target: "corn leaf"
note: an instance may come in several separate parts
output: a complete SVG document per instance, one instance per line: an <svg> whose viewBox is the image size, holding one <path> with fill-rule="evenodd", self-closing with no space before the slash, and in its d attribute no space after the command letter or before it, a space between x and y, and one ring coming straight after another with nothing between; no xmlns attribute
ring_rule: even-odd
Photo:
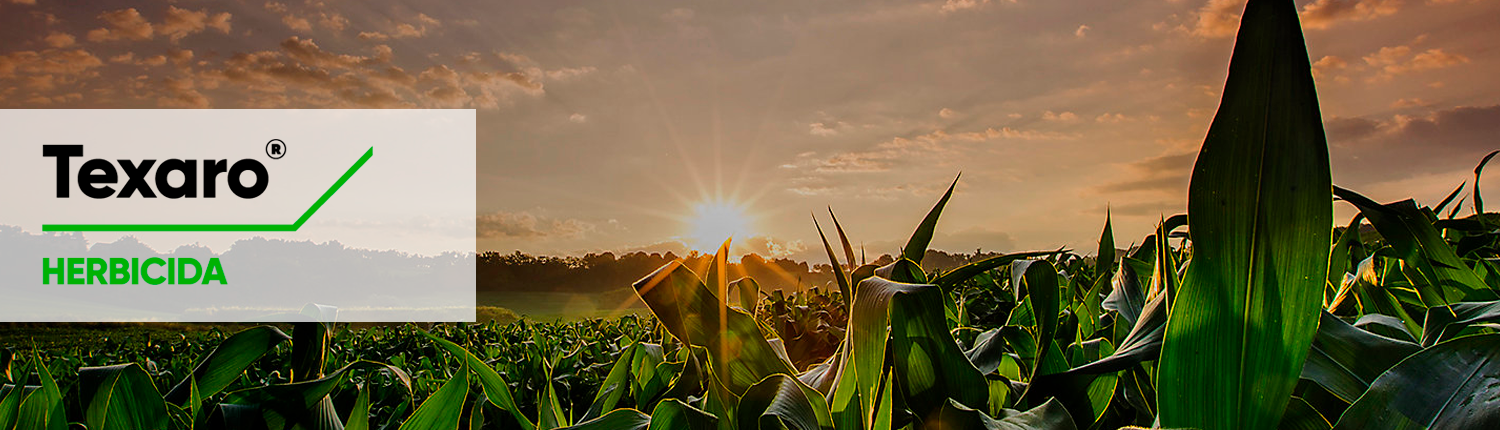
<svg viewBox="0 0 1500 430"><path fill-rule="evenodd" d="M1423 327L1422 342L1423 346L1430 346L1456 337L1468 326L1478 323L1491 323L1500 321L1500 301L1470 302L1456 303L1447 309L1437 308L1428 310Z"/></svg>
<svg viewBox="0 0 1500 430"><path fill-rule="evenodd" d="M936 225L943 209L957 184L957 176L943 196L929 212L912 235L903 249L901 257L920 264L933 237Z"/></svg>
<svg viewBox="0 0 1500 430"><path fill-rule="evenodd" d="M1456 339L1423 350L1401 362L1377 378L1363 395L1346 409L1334 429L1471 429L1500 428L1500 399L1496 398L1494 387L1500 386L1500 334L1487 334Z"/></svg>
<svg viewBox="0 0 1500 430"><path fill-rule="evenodd" d="M1420 350L1418 345L1385 337L1356 328L1324 311L1321 318L1318 333L1299 377L1315 382L1346 402L1352 402L1360 396L1377 377L1400 361Z"/></svg>
<svg viewBox="0 0 1500 430"><path fill-rule="evenodd" d="M1077 428L1066 409L1057 400L1051 400L1026 412L1006 410L1007 414L999 419L993 418L980 411L965 406L956 402L949 402L931 419L923 423L923 430L944 430L948 429L963 430L1072 430Z"/></svg>
<svg viewBox="0 0 1500 430"><path fill-rule="evenodd" d="M689 405L677 399L669 399L661 402L654 408L651 414L651 420L647 428L649 430L702 430L715 428L720 418Z"/></svg>
<svg viewBox="0 0 1500 430"><path fill-rule="evenodd" d="M489 401L497 407L510 413L517 423L521 425L524 430L535 430L535 425L521 410L515 402L507 382L491 367L479 358L455 343L438 337L426 332L421 332L424 336L433 341L449 353L461 357L464 362L464 367L474 373L478 378L483 391Z"/></svg>
<svg viewBox="0 0 1500 430"><path fill-rule="evenodd" d="M674 260L634 284L635 290L669 332L677 339L687 344L705 347L713 359L712 364L725 386L735 393L741 393L767 376L778 373L795 374L791 364L780 357L761 335L757 324L751 316L723 305L692 271Z"/></svg>
<svg viewBox="0 0 1500 430"><path fill-rule="evenodd" d="M137 363L108 366L79 368L80 393L86 396L82 404L86 406L85 421L89 429L115 429L128 430L165 428L168 420L166 404L150 377Z"/></svg>
<svg viewBox="0 0 1500 430"><path fill-rule="evenodd" d="M34 356L33 362L35 371L40 376L40 386L26 395L20 404L15 429L38 430L65 430L68 426L62 393L48 369L38 356Z"/></svg>
<svg viewBox="0 0 1500 430"><path fill-rule="evenodd" d="M616 409L599 417L583 421L573 426L567 427L562 430L641 430L646 429L652 418L634 409Z"/></svg>
<svg viewBox="0 0 1500 430"><path fill-rule="evenodd" d="M456 430L460 428L461 418L467 402L470 368L466 360L460 368L435 392L425 399L406 421L401 424L400 429L444 430L451 429Z"/></svg>
<svg viewBox="0 0 1500 430"><path fill-rule="evenodd" d="M782 429L807 430L833 429L833 421L823 396L797 379L783 374L769 376L750 388L740 400L738 407L736 424L740 430L778 430Z"/></svg>
<svg viewBox="0 0 1500 430"><path fill-rule="evenodd" d="M1459 257L1423 212L1410 200L1383 205L1352 191L1335 187L1335 194L1356 206L1388 243L1395 256L1414 268L1420 279L1414 279L1423 302L1428 306L1441 306L1460 301L1485 301L1500 298Z"/></svg>
<svg viewBox="0 0 1500 430"><path fill-rule="evenodd" d="M1269 429L1279 424L1316 330L1329 253L1331 217L1329 157L1307 53L1298 22L1297 5L1289 0L1250 0L1244 11L1220 105L1194 167L1189 193L1189 226L1194 254L1176 298L1169 297L1169 315L1162 353L1158 362L1160 418L1163 427Z"/></svg>
<svg viewBox="0 0 1500 430"><path fill-rule="evenodd" d="M165 397L166 401L180 405L189 400L194 382L202 397L207 398L219 393L233 382L254 362L278 345L291 338L274 326L259 326L246 329L236 333L223 341L195 368L189 378L185 378L175 386Z"/></svg>

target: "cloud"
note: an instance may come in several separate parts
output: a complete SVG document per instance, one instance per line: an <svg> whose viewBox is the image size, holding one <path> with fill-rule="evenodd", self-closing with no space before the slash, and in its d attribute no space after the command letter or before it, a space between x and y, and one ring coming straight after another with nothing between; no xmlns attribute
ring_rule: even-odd
<svg viewBox="0 0 1500 430"><path fill-rule="evenodd" d="M912 137L897 137L877 144L871 149L846 152L819 159L813 158L808 153L800 154L798 163L792 163L792 167L807 167L817 173L862 173L887 171L896 164L911 166L924 161L941 165L963 156L972 154L961 147L998 140L1049 140L1073 138L1077 135L1017 129L1009 127L990 128L978 131L951 133L944 130L937 130Z"/></svg>
<svg viewBox="0 0 1500 430"><path fill-rule="evenodd" d="M348 26L349 22L343 15L336 13L319 12L318 22L320 26L336 33L341 32Z"/></svg>
<svg viewBox="0 0 1500 430"><path fill-rule="evenodd" d="M1082 38L1086 37L1087 32L1092 28L1087 25L1080 25L1075 31L1074 33L1077 38Z"/></svg>
<svg viewBox="0 0 1500 430"><path fill-rule="evenodd" d="M231 13L223 12L211 15L205 10L194 11L171 6L167 10L165 19L156 29L157 33L168 37L171 41L176 42L189 35L201 32L208 28L212 28L224 34L228 34L231 30Z"/></svg>
<svg viewBox="0 0 1500 430"><path fill-rule="evenodd" d="M89 31L86 37L90 41L99 42L125 39L132 40L148 40L152 38L154 33L153 25L149 22L134 8L130 8L101 13L98 18L106 22L107 26Z"/></svg>
<svg viewBox="0 0 1500 430"><path fill-rule="evenodd" d="M1383 118L1360 117L1331 119L1326 127L1330 141L1336 182L1347 186L1365 186L1370 184L1397 181L1426 174L1469 171L1483 154L1497 147L1495 136L1500 136L1500 105L1466 106L1434 110L1414 115L1398 114ZM1421 110L1421 106L1412 106L1409 110Z"/></svg>
<svg viewBox="0 0 1500 430"><path fill-rule="evenodd" d="M957 115L955 111L951 109L947 108L942 108L938 113L939 117L947 119L955 117Z"/></svg>
<svg viewBox="0 0 1500 430"><path fill-rule="evenodd" d="M1314 77L1323 77L1333 71L1347 68L1348 62L1339 57L1335 56L1325 56L1315 61L1311 66Z"/></svg>
<svg viewBox="0 0 1500 430"><path fill-rule="evenodd" d="M104 65L103 61L88 51L81 49L64 50L54 49L50 49L42 51L19 51L0 55L0 77L14 77L17 73L42 74L78 75Z"/></svg>
<svg viewBox="0 0 1500 430"><path fill-rule="evenodd" d="M848 124L841 122L833 122L826 124L823 122L817 122L809 124L809 133L815 136L826 137L834 136L839 134L839 130L843 128L847 128Z"/></svg>
<svg viewBox="0 0 1500 430"><path fill-rule="evenodd" d="M304 39L294 36L282 41L279 46L290 58L315 67L326 68L352 68L363 67L387 63L391 60L392 51L388 46L379 45L374 48L375 56L359 56L344 54L337 54L321 49L312 39Z"/></svg>
<svg viewBox="0 0 1500 430"><path fill-rule="evenodd" d="M1325 29L1340 21L1348 20L1355 21L1363 21L1394 14L1399 11L1402 2L1398 0L1317 0L1312 3L1304 6L1300 14L1302 24L1305 28L1316 29Z"/></svg>
<svg viewBox="0 0 1500 430"><path fill-rule="evenodd" d="M1442 49L1434 48L1409 56L1413 50L1407 45L1384 47L1362 58L1366 64L1380 71L1370 80L1389 80L1397 76L1409 73L1446 68L1470 62L1467 56L1448 52Z"/></svg>
<svg viewBox="0 0 1500 430"><path fill-rule="evenodd" d="M1239 13L1243 10L1245 0L1211 0L1196 12L1196 18L1190 27L1178 27L1196 36L1209 38L1226 37L1234 35L1237 30L1240 17Z"/></svg>
<svg viewBox="0 0 1500 430"><path fill-rule="evenodd" d="M74 45L76 41L75 37L66 33L56 32L52 32L42 40L50 47L55 48L66 48Z"/></svg>
<svg viewBox="0 0 1500 430"><path fill-rule="evenodd" d="M210 100L196 89L197 82L189 78L168 77L162 80L160 87L164 92L157 100L159 106L170 108L181 108L202 109L211 107Z"/></svg>
<svg viewBox="0 0 1500 430"><path fill-rule="evenodd" d="M1407 116L1397 115L1384 124L1400 140L1415 146L1440 146L1482 149L1496 146L1495 136L1500 136L1500 104L1489 106L1464 106L1436 111L1424 116Z"/></svg>
<svg viewBox="0 0 1500 430"><path fill-rule="evenodd" d="M1050 110L1043 113L1042 118L1047 121L1074 121L1078 119L1077 115L1072 112L1065 111L1060 113L1056 113Z"/></svg>
<svg viewBox="0 0 1500 430"><path fill-rule="evenodd" d="M297 106L372 108L454 107L496 107L511 100L514 94L543 95L542 83L526 73L506 71L474 70L479 64L467 64L458 69L445 64L435 64L414 75L392 64L396 53L390 46L382 44L370 47L364 55L335 52L325 49L309 38L294 36L281 41L275 50L239 52L193 73L201 88L218 88L227 93L242 107L265 108ZM538 66L536 74L546 75ZM173 58L174 63L183 64L179 58Z"/></svg>
<svg viewBox="0 0 1500 430"><path fill-rule="evenodd" d="M569 121L575 123L584 123L588 121L588 117L586 115L579 113L574 113L568 117Z"/></svg>
<svg viewBox="0 0 1500 430"><path fill-rule="evenodd" d="M284 15L281 21L290 29L303 32L310 32L312 29L311 22L307 19L303 17L294 15Z"/></svg>
<svg viewBox="0 0 1500 430"><path fill-rule="evenodd" d="M1104 193L1144 192L1160 192L1178 195L1185 194L1192 165L1198 154L1196 150L1178 153L1168 154L1149 158L1129 164L1132 174L1121 180L1098 186L1097 190Z"/></svg>
<svg viewBox="0 0 1500 430"><path fill-rule="evenodd" d="M940 7L940 11L944 13L948 13L971 9L975 9L984 5L988 4L990 0L946 0L944 4Z"/></svg>
<svg viewBox="0 0 1500 430"><path fill-rule="evenodd" d="M1316 0L1305 6L1299 13L1302 25L1308 29L1325 29L1344 21L1363 21L1394 14L1400 10L1402 0ZM1188 23L1176 25L1175 30L1204 38L1221 38L1235 35L1238 30L1241 15L1247 0L1209 0L1206 4L1193 13ZM1166 26L1158 23L1158 28Z"/></svg>
<svg viewBox="0 0 1500 430"><path fill-rule="evenodd" d="M753 236L742 240L737 238L733 245L735 252L742 252L753 253L764 257L775 258L787 258L805 251L809 248L800 240L785 240L767 236Z"/></svg>
<svg viewBox="0 0 1500 430"><path fill-rule="evenodd" d="M442 27L442 22L428 15L419 13L416 18L418 24L404 23L395 23L391 30L386 32L374 31L363 31L358 34L359 39L378 41L393 39L420 38L426 36L429 32L429 25L433 28Z"/></svg>
<svg viewBox="0 0 1500 430"><path fill-rule="evenodd" d="M1433 104L1420 98L1401 98L1391 104L1390 107L1397 109L1415 107L1425 107L1430 106Z"/></svg>
<svg viewBox="0 0 1500 430"><path fill-rule="evenodd" d="M1365 56L1363 59L1368 65L1381 67L1398 63L1400 59L1410 53L1410 46L1401 45L1403 46L1385 47L1380 48L1377 52Z"/></svg>
<svg viewBox="0 0 1500 430"><path fill-rule="evenodd" d="M476 231L479 239L513 239L517 238L546 240L559 239L579 239L596 230L595 224L575 219L555 219L538 216L528 212L507 212L502 211L478 215L476 222Z"/></svg>
<svg viewBox="0 0 1500 430"><path fill-rule="evenodd" d="M1113 113L1113 114L1106 112L1095 118L1095 121L1101 123L1119 123L1129 121L1132 119L1121 113Z"/></svg>
<svg viewBox="0 0 1500 430"><path fill-rule="evenodd" d="M158 35L166 36L171 41L175 43L185 37L211 28L225 34L231 31L231 14L227 12L211 14L205 9L195 11L169 5L162 23L154 25L133 8L104 12L98 18L106 22L106 27L97 28L88 32L86 37L88 41L99 42L122 40L149 40Z"/></svg>
<svg viewBox="0 0 1500 430"><path fill-rule="evenodd" d="M1327 137L1330 144L1338 145L1348 142L1358 141L1377 132L1380 126L1379 122L1365 118L1357 117L1333 117L1324 120L1324 126Z"/></svg>

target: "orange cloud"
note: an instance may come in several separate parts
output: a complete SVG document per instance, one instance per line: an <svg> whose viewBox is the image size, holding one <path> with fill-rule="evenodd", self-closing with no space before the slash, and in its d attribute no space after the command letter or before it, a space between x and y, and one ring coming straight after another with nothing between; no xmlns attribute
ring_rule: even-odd
<svg viewBox="0 0 1500 430"><path fill-rule="evenodd" d="M47 45L53 48L64 48L69 47L75 44L76 40L74 36L65 33L57 32L53 32L43 39L43 40Z"/></svg>
<svg viewBox="0 0 1500 430"><path fill-rule="evenodd" d="M1339 21L1347 20L1356 21L1363 21L1394 14L1400 10L1401 0L1317 0L1303 8L1300 14L1302 23L1305 28L1318 29L1328 28Z"/></svg>
<svg viewBox="0 0 1500 430"><path fill-rule="evenodd" d="M134 8L104 12L98 17L107 23L108 27L91 30L87 35L88 40L98 42L124 39L135 40L147 40L152 38L154 33L153 25L149 22Z"/></svg>
<svg viewBox="0 0 1500 430"><path fill-rule="evenodd" d="M156 29L157 33L166 36L171 40L175 42L186 36L203 31L209 27L227 35L231 30L231 14L226 12L210 15L206 10L192 11L174 6L170 6L167 11L165 19Z"/></svg>

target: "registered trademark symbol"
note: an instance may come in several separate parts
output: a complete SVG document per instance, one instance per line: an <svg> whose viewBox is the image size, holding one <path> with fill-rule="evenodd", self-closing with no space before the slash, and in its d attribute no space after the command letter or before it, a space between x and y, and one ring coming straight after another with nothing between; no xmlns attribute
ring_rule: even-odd
<svg viewBox="0 0 1500 430"><path fill-rule="evenodd" d="M283 157L288 149L286 145L281 139L271 139L266 146L266 154L273 159L279 159Z"/></svg>

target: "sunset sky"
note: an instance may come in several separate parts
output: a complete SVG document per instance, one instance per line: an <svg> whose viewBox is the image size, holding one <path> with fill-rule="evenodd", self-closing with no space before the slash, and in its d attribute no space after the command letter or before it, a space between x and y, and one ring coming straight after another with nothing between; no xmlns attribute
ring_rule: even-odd
<svg viewBox="0 0 1500 430"><path fill-rule="evenodd" d="M821 248L809 214L832 206L852 238L874 256L895 251L959 171L962 177L932 245L952 251L1041 249L1068 246L1091 253L1109 206L1120 246L1140 240L1159 218L1185 210L1187 175L1217 104L1243 1L1157 0L1126 2L1032 0L631 2L513 1L406 2L286 1L68 2L0 0L0 108L478 108L478 248L543 254L682 249L697 243L695 213L742 218L743 251L821 261ZM1410 197L1431 205L1471 176L1474 164L1500 142L1500 2L1479 0L1298 0L1332 152L1334 182L1385 202ZM1339 203L1338 223L1354 213ZM1482 186L1500 190L1500 180L1487 179Z"/></svg>

